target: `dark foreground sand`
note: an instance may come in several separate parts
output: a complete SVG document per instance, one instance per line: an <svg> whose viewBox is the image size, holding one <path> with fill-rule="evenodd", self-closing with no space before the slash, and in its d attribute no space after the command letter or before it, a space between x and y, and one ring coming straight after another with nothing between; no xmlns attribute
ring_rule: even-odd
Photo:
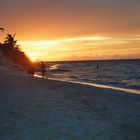
<svg viewBox="0 0 140 140"><path fill-rule="evenodd" d="M11 71L8 69L0 66L0 140L140 140L140 95L125 93L109 89L103 89L82 85L42 79L30 77L24 72Z"/></svg>

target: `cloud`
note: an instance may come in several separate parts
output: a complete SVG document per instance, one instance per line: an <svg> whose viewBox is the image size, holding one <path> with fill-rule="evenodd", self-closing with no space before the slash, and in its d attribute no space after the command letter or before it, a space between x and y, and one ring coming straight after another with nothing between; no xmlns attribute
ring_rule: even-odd
<svg viewBox="0 0 140 140"><path fill-rule="evenodd" d="M35 58L39 58L50 60L68 60L93 59L112 59L131 58L139 58L140 54L140 46L139 48L140 40L140 36L138 35L132 35L130 36L108 37L87 37L71 38L67 38L60 40L40 41L31 41L33 42L28 41L24 42L25 41L21 42L20 43L25 52Z"/></svg>

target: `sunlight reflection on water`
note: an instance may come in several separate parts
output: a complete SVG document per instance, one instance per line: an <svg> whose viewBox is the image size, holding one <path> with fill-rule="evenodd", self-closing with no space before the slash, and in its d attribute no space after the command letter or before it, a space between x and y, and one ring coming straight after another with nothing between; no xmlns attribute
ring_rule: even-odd
<svg viewBox="0 0 140 140"><path fill-rule="evenodd" d="M123 88L117 87L105 85L92 83L83 82L68 80L66 80L54 78L48 78L46 77L45 79L55 80L56 81L60 81L72 83L81 84L91 86L102 88L111 89L125 92L136 94L140 94L140 91L138 90ZM42 76L35 74L34 77L41 78L42 78Z"/></svg>

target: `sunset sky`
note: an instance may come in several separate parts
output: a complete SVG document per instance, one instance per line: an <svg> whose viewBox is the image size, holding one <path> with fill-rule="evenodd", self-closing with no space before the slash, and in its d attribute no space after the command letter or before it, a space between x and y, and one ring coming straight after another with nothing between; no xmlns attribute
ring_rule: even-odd
<svg viewBox="0 0 140 140"><path fill-rule="evenodd" d="M0 41L2 42L7 33L16 34L16 38L21 46L22 50L33 60L46 60L50 61L61 60L86 60L109 59L115 59L140 58L140 0L0 0L0 27L5 27L5 33L0 32Z"/></svg>

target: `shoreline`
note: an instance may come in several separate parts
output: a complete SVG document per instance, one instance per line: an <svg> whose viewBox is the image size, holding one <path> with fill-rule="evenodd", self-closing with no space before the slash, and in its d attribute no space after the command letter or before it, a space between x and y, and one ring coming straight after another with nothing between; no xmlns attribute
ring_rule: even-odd
<svg viewBox="0 0 140 140"><path fill-rule="evenodd" d="M140 94L140 90L131 89L127 88L123 88L112 86L100 84L90 83L86 82L72 81L62 80L53 78L49 78L47 79L61 81L70 83L83 84L84 85L96 87L104 89L110 89L124 92L128 93L139 94Z"/></svg>
<svg viewBox="0 0 140 140"><path fill-rule="evenodd" d="M43 140L58 140L62 139L73 140L101 140L105 139L108 140L112 139L116 140L133 139L140 139L140 122L139 118L140 114L139 110L140 106L140 96L137 94L118 94L122 91L117 91L109 89L105 89L97 87L89 86L76 83L71 83L63 82L52 80L47 80L29 76L25 72L5 69L0 67L0 73L1 71L0 80L0 115L0 139L4 139L9 140L13 139L16 140L32 140L30 139L38 140L42 139Z"/></svg>
<svg viewBox="0 0 140 140"><path fill-rule="evenodd" d="M46 80L51 80L63 82L71 83L76 84L74 83L79 84L90 86L95 87L96 87L104 89L110 89L119 91L129 93L136 94L140 94L140 90L133 89L127 88L118 87L107 85L93 83L83 82L71 80L66 80L54 78L47 78L45 77ZM41 78L42 78L42 77L36 74L35 73L34 77Z"/></svg>

